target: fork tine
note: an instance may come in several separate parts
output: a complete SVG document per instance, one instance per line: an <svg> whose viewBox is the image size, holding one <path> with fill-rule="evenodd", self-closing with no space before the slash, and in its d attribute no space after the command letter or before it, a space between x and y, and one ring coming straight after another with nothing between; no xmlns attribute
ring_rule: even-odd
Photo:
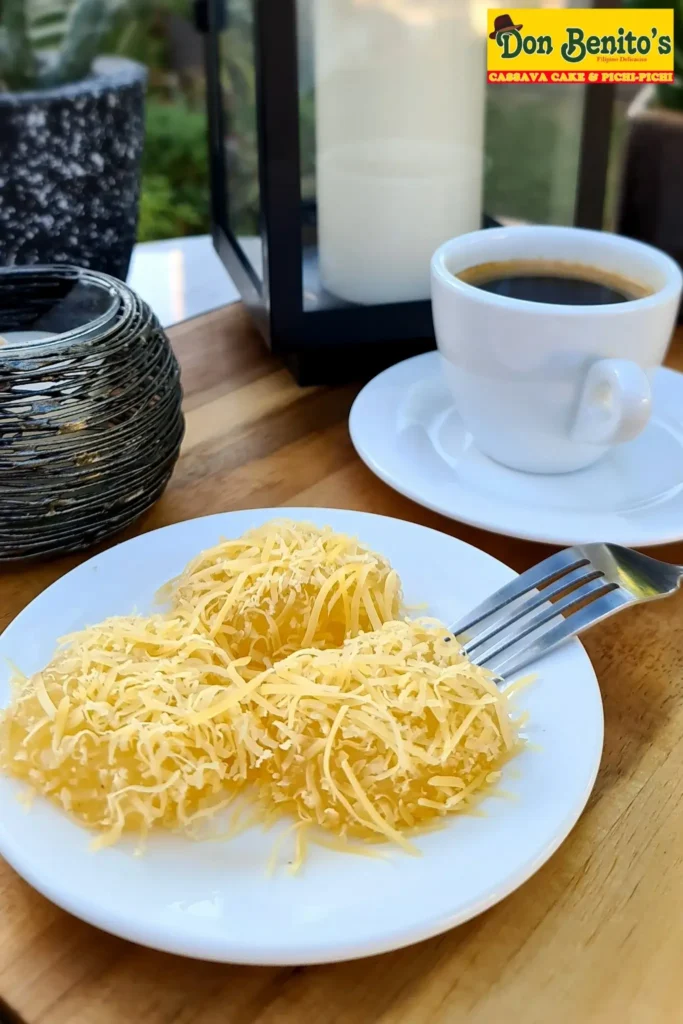
<svg viewBox="0 0 683 1024"><path fill-rule="evenodd" d="M537 630L559 616L564 612L569 612L581 605L589 597L597 598L617 588L617 584L608 582L601 578L594 578L549 606L543 608L523 624L523 628L511 631L492 646L486 647L470 660L481 666L496 658L508 648L528 637Z"/></svg>
<svg viewBox="0 0 683 1024"><path fill-rule="evenodd" d="M563 619L560 623L550 627L543 632L527 647L517 653L513 651L506 659L495 665L496 675L503 677L506 682L532 662L548 653L568 638L579 634L596 623L606 618L627 605L633 602L633 598L619 587L607 593ZM514 648L515 641L508 646Z"/></svg>
<svg viewBox="0 0 683 1024"><path fill-rule="evenodd" d="M501 608L501 615L488 626L463 645L464 652L469 656L479 647L510 626L522 619L541 606L546 604L554 598L561 598L568 589L579 583L583 584L604 576L602 571L593 569L590 562L556 579L541 592L532 591L528 599L518 604L513 602Z"/></svg>
<svg viewBox="0 0 683 1024"><path fill-rule="evenodd" d="M513 601L558 575L590 563L588 558L578 548L570 548L555 554L525 572L490 596L469 612L451 628L451 632L457 636L468 632L482 620L497 612Z"/></svg>

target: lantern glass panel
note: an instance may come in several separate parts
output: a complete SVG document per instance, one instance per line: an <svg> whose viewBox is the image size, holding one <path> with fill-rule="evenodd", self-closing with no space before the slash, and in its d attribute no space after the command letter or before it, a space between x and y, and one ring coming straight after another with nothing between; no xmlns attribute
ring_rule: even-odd
<svg viewBox="0 0 683 1024"><path fill-rule="evenodd" d="M429 298L429 260L434 249L447 237L480 227L484 154L485 22L479 16L475 0L298 0L300 146L304 260L304 301L307 309L328 305L374 305L425 300Z"/></svg>
<svg viewBox="0 0 683 1024"><path fill-rule="evenodd" d="M488 84L486 98L486 159L484 205L487 213L498 223L518 222L571 225L575 222L582 148L581 143L586 93L584 85L506 85ZM582 8L590 6L589 0L522 0L515 8ZM488 8L507 8L503 0L487 0L482 6L484 19Z"/></svg>
<svg viewBox="0 0 683 1024"><path fill-rule="evenodd" d="M506 6L501 0L312 0L297 0L299 108L304 310L428 300L430 255L443 240L488 224L518 222L573 224L575 220L586 90L578 85L486 85L485 54L488 8ZM586 6L586 0L522 0L518 8Z"/></svg>
<svg viewBox="0 0 683 1024"><path fill-rule="evenodd" d="M565 225L574 224L581 147L580 143L585 87L581 85L511 85L489 84L487 90L485 209L499 223L520 222Z"/></svg>
<svg viewBox="0 0 683 1024"><path fill-rule="evenodd" d="M223 126L223 165L225 169L224 208L225 228L256 281L260 283L263 277L261 234L261 202L259 182L258 113L256 93L256 66L253 0L220 0L223 4L225 29L219 35Z"/></svg>
<svg viewBox="0 0 683 1024"><path fill-rule="evenodd" d="M632 111L638 107L640 95L645 91L640 84L616 84L614 88L614 102L609 155L604 216L604 230L619 232L619 226L624 167Z"/></svg>

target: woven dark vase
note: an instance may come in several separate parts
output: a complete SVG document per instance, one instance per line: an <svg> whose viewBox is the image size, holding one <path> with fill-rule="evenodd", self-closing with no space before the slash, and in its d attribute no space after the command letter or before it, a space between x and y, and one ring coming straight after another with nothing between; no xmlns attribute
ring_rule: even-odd
<svg viewBox="0 0 683 1024"><path fill-rule="evenodd" d="M0 270L0 562L45 557L83 549L123 529L154 503L164 490L177 459L184 429L178 364L165 334L148 306L120 281L93 271L57 265Z"/></svg>

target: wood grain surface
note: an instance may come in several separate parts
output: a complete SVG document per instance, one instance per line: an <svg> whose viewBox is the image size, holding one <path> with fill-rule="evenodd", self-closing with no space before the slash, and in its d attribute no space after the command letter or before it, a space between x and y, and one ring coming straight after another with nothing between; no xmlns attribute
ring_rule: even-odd
<svg viewBox="0 0 683 1024"><path fill-rule="evenodd" d="M46 902L0 861L0 1021L52 1024L400 1024L504 1024L519 1018L526 1024L670 1024L683 1019L683 601L683 596L632 610L597 628L585 641L603 691L606 723L605 750L597 783L587 809L569 839L535 877L497 907L454 931L400 952L346 964L309 968L246 968L198 963L147 950L96 931ZM267 353L240 306L234 306L185 323L170 332L183 369L188 430L182 456L165 496L128 535L194 516L241 508L284 505L337 506L387 514L429 525L481 547L521 571L547 554L544 547L480 532L429 512L387 489L356 457L347 434L347 414L358 387L301 390ZM3 571L0 580L0 629L38 593L80 560L73 557L51 563ZM680 331L668 362L683 371L683 335ZM683 564L683 543L651 553Z"/></svg>

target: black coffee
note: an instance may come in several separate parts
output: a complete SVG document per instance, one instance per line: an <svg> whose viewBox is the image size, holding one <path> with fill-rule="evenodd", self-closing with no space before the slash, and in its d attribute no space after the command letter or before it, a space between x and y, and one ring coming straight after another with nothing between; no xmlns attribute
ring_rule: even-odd
<svg viewBox="0 0 683 1024"><path fill-rule="evenodd" d="M456 276L461 280L480 289L510 298L543 303L586 306L621 303L644 297L652 293L647 287L616 274L591 266L561 261L539 260L514 260L481 264L459 272Z"/></svg>

